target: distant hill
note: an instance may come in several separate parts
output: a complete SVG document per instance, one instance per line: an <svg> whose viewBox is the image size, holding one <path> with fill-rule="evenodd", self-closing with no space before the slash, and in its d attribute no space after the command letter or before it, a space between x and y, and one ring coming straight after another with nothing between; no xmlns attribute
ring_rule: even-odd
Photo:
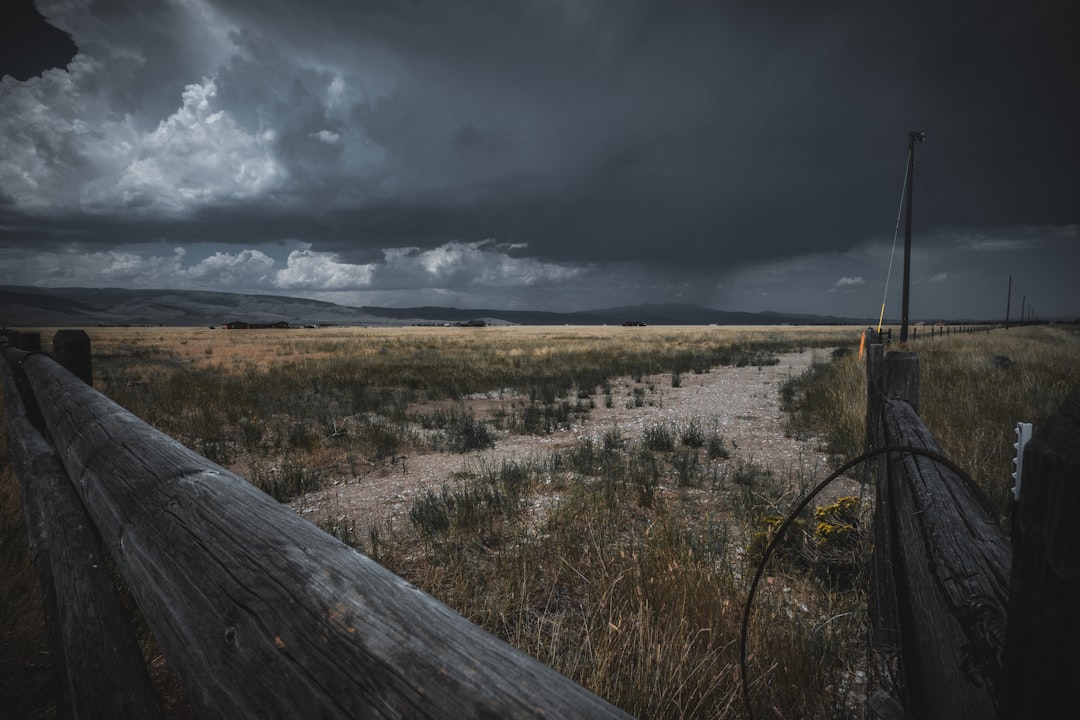
<svg viewBox="0 0 1080 720"><path fill-rule="evenodd" d="M563 313L485 309L463 309L437 306L404 308L354 307L292 297L215 292L164 290L133 290L109 288L41 288L0 285L0 325L32 327L123 325L186 326L217 326L232 322L267 324L284 322L294 326L315 325L388 325L455 324L481 320L488 324L549 325L601 325L605 324L690 325L865 324L870 320L794 314L725 312L688 304L651 304Z"/></svg>

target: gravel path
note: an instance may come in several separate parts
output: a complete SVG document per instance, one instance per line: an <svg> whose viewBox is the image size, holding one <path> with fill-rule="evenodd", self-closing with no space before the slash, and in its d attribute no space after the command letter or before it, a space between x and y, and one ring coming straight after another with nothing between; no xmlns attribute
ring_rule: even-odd
<svg viewBox="0 0 1080 720"><path fill-rule="evenodd" d="M627 441L640 438L645 429L666 422L682 428L695 419L708 434L716 427L733 455L726 462L747 462L781 473L800 471L817 482L833 469L815 439L799 440L785 434L784 414L780 407L780 388L786 379L802 374L815 359L827 359L829 350L819 349L781 355L776 366L721 367L704 374L682 374L679 387L673 387L670 373L643 378L641 384L624 377L613 383L612 407L605 407L601 396L587 418L568 429L542 436L507 435L499 439L495 448L464 454L442 452L413 455L392 464L374 467L367 474L339 481L332 486L294 500L290 505L303 515L331 514L338 517L349 516L358 526L389 519L406 522L409 501L417 492L438 488L451 481L455 473L472 468L497 466L506 459L527 459L571 445L588 436L598 439L615 427ZM644 406L627 407L634 387L647 387ZM858 484L849 482L837 487L829 496L857 492Z"/></svg>

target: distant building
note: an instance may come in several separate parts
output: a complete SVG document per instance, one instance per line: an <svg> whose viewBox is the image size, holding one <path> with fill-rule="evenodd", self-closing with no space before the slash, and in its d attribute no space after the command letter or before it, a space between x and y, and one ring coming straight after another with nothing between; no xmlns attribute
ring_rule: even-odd
<svg viewBox="0 0 1080 720"><path fill-rule="evenodd" d="M290 327L288 322L284 321L280 321L273 323L250 323L242 321L231 321L222 325L227 329L286 329Z"/></svg>

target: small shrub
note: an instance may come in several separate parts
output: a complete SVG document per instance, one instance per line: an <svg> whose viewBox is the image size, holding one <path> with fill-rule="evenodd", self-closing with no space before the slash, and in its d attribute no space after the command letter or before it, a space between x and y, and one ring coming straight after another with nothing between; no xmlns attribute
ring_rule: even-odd
<svg viewBox="0 0 1080 720"><path fill-rule="evenodd" d="M488 448L495 445L495 437L490 427L482 421L478 421L472 415L462 414L456 416L454 421L446 430L449 447L454 451L461 453Z"/></svg>
<svg viewBox="0 0 1080 720"><path fill-rule="evenodd" d="M450 511L452 503L448 486L443 486L440 493L428 490L417 496L410 508L409 517L413 525L429 538L434 538L445 534L450 528Z"/></svg>
<svg viewBox="0 0 1080 720"><path fill-rule="evenodd" d="M730 451L725 447L723 439L718 433L715 432L706 439L705 447L707 455L711 460L725 460L730 458Z"/></svg>
<svg viewBox="0 0 1080 720"><path fill-rule="evenodd" d="M620 452L624 449L625 441L618 427L612 427L605 431L602 437L602 446L605 453L615 453Z"/></svg>
<svg viewBox="0 0 1080 720"><path fill-rule="evenodd" d="M257 487L280 502L285 502L299 496L322 488L322 481L321 474L317 471L309 469L299 462L287 459L279 465L267 469L255 468L249 473L248 480Z"/></svg>
<svg viewBox="0 0 1080 720"><path fill-rule="evenodd" d="M859 499L853 496L841 497L830 505L819 507L814 512L816 542L819 548L827 552L850 550L854 545L860 525L859 515L861 507Z"/></svg>
<svg viewBox="0 0 1080 720"><path fill-rule="evenodd" d="M691 420L682 430L680 436L681 443L686 447L695 448L700 448L704 446L706 442L706 438L705 433L700 424L697 420Z"/></svg>
<svg viewBox="0 0 1080 720"><path fill-rule="evenodd" d="M814 531L815 547L814 567L818 576L833 583L848 587L858 580L862 566L862 544L866 540L861 519L862 506L858 498L849 496L840 498L832 504L816 508L814 515Z"/></svg>
<svg viewBox="0 0 1080 720"><path fill-rule="evenodd" d="M675 441L674 434L670 425L665 423L658 423L645 428L643 436L643 444L646 449L656 452L672 452L675 448Z"/></svg>
<svg viewBox="0 0 1080 720"><path fill-rule="evenodd" d="M773 551L770 561L779 565L798 567L804 564L806 557L806 522L797 518L787 529ZM776 537L786 517L779 515L768 515L760 518L757 524L761 529L753 534L746 552L747 560L754 565L760 564L769 545Z"/></svg>
<svg viewBox="0 0 1080 720"><path fill-rule="evenodd" d="M692 487L700 485L700 463L698 453L692 450L684 449L674 455L672 459L672 466L675 473L676 481L677 485L681 487Z"/></svg>

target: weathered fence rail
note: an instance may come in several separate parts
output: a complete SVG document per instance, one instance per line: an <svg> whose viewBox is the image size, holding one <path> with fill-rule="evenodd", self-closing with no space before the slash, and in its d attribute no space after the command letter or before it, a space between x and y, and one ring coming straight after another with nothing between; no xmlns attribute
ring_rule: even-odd
<svg viewBox="0 0 1080 720"><path fill-rule="evenodd" d="M82 718L160 718L157 698L138 644L89 518L56 453L32 424L22 404L18 387L6 362L0 361L9 444L15 473L19 482L34 565L42 589L57 698L58 717Z"/></svg>
<svg viewBox="0 0 1080 720"><path fill-rule="evenodd" d="M996 326L985 324L978 325L925 325L921 326L915 325L910 327L910 339L913 341L919 338L928 336L931 338L965 334L988 333Z"/></svg>
<svg viewBox="0 0 1080 720"><path fill-rule="evenodd" d="M866 357L868 370L867 449L899 447L912 449L886 453L876 477L875 554L876 595L871 606L871 622L878 645L893 647L899 653L901 703L908 718L1014 718L1049 717L1074 703L1072 685L1080 669L1076 651L1080 638L1080 533L1074 517L1080 506L1080 392L1074 392L1046 428L1035 430L1041 441L1029 443L1024 455L1025 485L1019 504L1018 538L1010 542L986 510L977 490L948 458L918 416L918 357L913 352L884 353L882 344L871 340Z"/></svg>
<svg viewBox="0 0 1080 720"><path fill-rule="evenodd" d="M149 718L160 716L141 654L111 580L110 563L118 569L198 716L209 718L431 718L630 717L548 667L475 626L442 604L294 514L245 481L157 431L90 387L92 375L84 334L57 334L52 354L74 367L77 377L40 350L39 337L21 337L30 353L0 337L0 365L13 461L23 494L34 559L45 593L62 717ZM1037 427L1024 453L1025 476L1011 544L990 517L962 469L953 465L918 417L918 357L912 352L885 353L879 338L871 337L867 348L867 446L883 453L876 477L875 590L870 616L877 646L897 653L900 669L897 701L879 697L870 703L880 717L1016 719L1053 716L1074 703L1072 684L1080 673L1080 421L1080 392L1074 392L1045 427Z"/></svg>
<svg viewBox="0 0 1080 720"><path fill-rule="evenodd" d="M23 386L37 406L60 463L48 469L33 461L19 465L20 482L32 491L68 482L98 533L199 718L628 718L627 714L543 664L464 619L454 611L296 515L241 478L193 452L147 424L87 385L44 353L24 353L0 339L0 349ZM61 528L36 509L43 522L32 524L37 546L60 554ZM87 680L76 669L66 674L75 698L114 682L113 677ZM58 604L70 605L85 581L59 575L53 580ZM132 702L122 710L99 709L87 717L153 717ZM54 457L32 435L27 425L19 428L33 457ZM98 637L92 642L107 661L107 642ZM77 569L100 562L79 558L69 563ZM79 627L67 633L73 642L88 629ZM71 537L72 548L82 548L88 541ZM114 609L87 611L113 616ZM126 686L117 692L126 703Z"/></svg>

